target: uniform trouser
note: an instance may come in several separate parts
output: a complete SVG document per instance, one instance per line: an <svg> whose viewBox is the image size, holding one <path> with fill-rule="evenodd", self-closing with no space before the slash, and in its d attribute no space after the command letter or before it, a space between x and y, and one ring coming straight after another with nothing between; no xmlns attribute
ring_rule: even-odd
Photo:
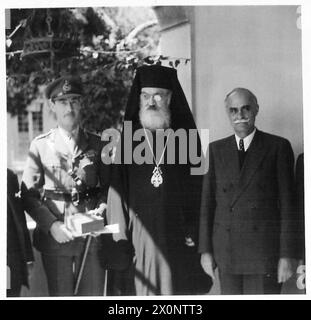
<svg viewBox="0 0 311 320"><path fill-rule="evenodd" d="M47 277L49 292L50 296L73 296L74 294L75 284L77 280L82 260L83 253L79 254L81 255L69 256L49 255L45 254L41 254L43 266ZM102 296L104 292L105 278L105 271L101 266L96 252L93 253L89 252L86 259L77 295L82 296Z"/></svg>
<svg viewBox="0 0 311 320"><path fill-rule="evenodd" d="M219 273L221 292L221 294L231 295L254 294L281 294L281 285L277 281L277 274L250 274L246 275L232 274L224 273L220 271Z"/></svg>

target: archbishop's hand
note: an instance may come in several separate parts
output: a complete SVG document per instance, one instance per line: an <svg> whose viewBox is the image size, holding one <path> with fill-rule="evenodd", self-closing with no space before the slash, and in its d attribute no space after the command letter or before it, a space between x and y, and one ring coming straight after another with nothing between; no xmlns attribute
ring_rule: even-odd
<svg viewBox="0 0 311 320"><path fill-rule="evenodd" d="M59 243L65 243L70 241L74 239L74 237L72 233L68 230L63 222L59 221L55 221L52 225L50 229L50 232L54 239Z"/></svg>
<svg viewBox="0 0 311 320"><path fill-rule="evenodd" d="M209 253L202 253L201 256L201 265L206 274L208 274L214 281L215 279L215 272L216 264L214 260L213 255Z"/></svg>

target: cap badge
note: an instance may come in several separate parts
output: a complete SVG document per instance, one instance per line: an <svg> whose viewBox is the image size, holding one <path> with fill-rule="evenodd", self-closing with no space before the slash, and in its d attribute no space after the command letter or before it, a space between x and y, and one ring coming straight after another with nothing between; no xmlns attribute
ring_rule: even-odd
<svg viewBox="0 0 311 320"><path fill-rule="evenodd" d="M63 86L63 92L66 93L71 90L71 86L68 81L69 80L65 80L65 82Z"/></svg>

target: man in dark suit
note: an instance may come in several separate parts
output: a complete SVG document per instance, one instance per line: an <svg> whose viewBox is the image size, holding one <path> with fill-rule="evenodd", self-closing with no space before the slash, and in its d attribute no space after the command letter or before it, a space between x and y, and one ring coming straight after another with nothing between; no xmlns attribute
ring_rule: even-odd
<svg viewBox="0 0 311 320"><path fill-rule="evenodd" d="M20 296L21 289L22 285L29 286L28 277L31 271L34 259L32 249L30 238L26 223L25 215L19 194L19 183L16 175L12 170L8 169L7 172L7 260L9 283L7 294L8 297L16 297Z"/></svg>
<svg viewBox="0 0 311 320"><path fill-rule="evenodd" d="M227 115L236 134L227 138L211 143L209 149L209 170L204 179L202 195L199 244L199 250L201 254L201 264L206 273L214 277L214 268L218 266L222 294L280 294L281 284L291 277L295 255L295 212L293 208L294 164L294 155L290 144L286 139L260 131L255 128L255 121L259 108L255 95L247 89L237 87L226 96L225 103Z"/></svg>

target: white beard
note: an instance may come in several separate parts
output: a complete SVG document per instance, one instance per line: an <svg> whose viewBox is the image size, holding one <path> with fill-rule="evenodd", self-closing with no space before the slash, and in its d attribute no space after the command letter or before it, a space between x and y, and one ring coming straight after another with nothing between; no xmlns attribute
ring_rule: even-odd
<svg viewBox="0 0 311 320"><path fill-rule="evenodd" d="M143 127L152 131L156 130L157 129L166 129L170 127L171 117L169 108L163 109L152 109L146 108L148 109L141 108L139 114L140 121Z"/></svg>

